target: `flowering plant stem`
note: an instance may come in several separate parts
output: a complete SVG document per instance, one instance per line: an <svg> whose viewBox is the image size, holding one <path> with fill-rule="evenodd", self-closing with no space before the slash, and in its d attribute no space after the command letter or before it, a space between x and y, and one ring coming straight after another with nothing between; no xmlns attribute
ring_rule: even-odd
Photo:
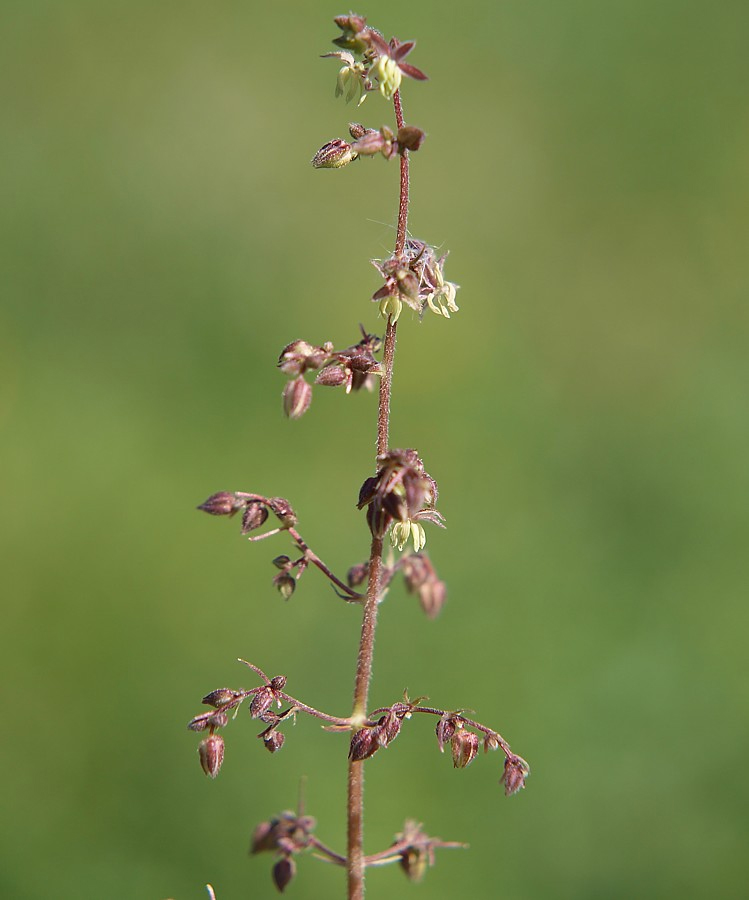
<svg viewBox="0 0 749 900"><path fill-rule="evenodd" d="M364 609L356 670L352 720L365 721L371 678L380 590L383 544L382 538L374 536L371 543L368 586ZM348 900L360 900L364 895L364 881L365 873L363 845L364 779L364 761L351 758L348 769L347 828L348 850L347 856ZM393 369L395 355L397 323L388 317L384 346L382 375L380 384L377 425L377 457L387 452L389 440L389 427ZM410 182L408 153L404 152L400 157L400 183L397 230L394 257L403 252L406 241ZM400 129L404 123L400 91L395 91L393 101L397 125Z"/></svg>

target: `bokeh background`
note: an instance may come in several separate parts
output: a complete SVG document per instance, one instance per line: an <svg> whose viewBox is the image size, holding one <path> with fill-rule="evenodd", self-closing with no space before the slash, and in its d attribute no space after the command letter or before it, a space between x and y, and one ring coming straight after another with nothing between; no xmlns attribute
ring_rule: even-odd
<svg viewBox="0 0 749 900"><path fill-rule="evenodd" d="M398 586L384 603L372 702L391 703L406 688L449 708L470 707L504 734L534 768L526 792L506 801L498 784L501 760L494 754L459 772L437 751L431 723L415 721L368 765L366 842L370 852L387 844L408 816L439 837L470 842L470 851L444 851L422 885L410 886L397 867L372 873L367 896L544 898L745 897L748 810L747 411L748 6L741 2L548 0L380 2L359 10L386 33L419 40L412 59L432 80L404 85L405 115L430 135L413 163L412 233L451 251L446 274L463 286L453 320L402 318L396 369L392 443L418 447L439 484L448 531L430 533L428 548L451 592L442 617L430 623ZM367 555L367 533L353 502L373 463L375 398L318 388L308 417L291 423L281 415L277 352L296 337L344 346L356 340L358 323L381 329L368 298L378 283L368 258L386 255L394 237L397 167L369 159L338 172L312 170L307 160L353 116L377 127L392 115L377 95L358 114L333 97L332 16L348 9L317 3L4 0L2 6L0 104L0 408L4 603L0 661L5 694L0 895L9 898L202 898L209 880L223 899L273 896L269 858L246 856L254 823L296 803L299 779L307 774L307 803L328 843L342 848L346 742L302 718L278 755L265 753L245 712L227 731L228 757L216 783L203 777L186 723L211 688L256 684L236 656L288 677L290 691L333 712L348 712L359 620L312 570L287 604L271 588L271 557L286 550L284 540L248 546L234 523L198 515L193 508L216 489L247 489L290 498L309 542L339 572ZM304 859L289 897L342 897L341 871Z"/></svg>

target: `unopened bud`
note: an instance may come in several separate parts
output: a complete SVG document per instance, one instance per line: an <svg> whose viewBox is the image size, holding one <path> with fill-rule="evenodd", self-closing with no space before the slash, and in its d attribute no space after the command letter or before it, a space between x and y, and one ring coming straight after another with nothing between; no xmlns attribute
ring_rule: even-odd
<svg viewBox="0 0 749 900"><path fill-rule="evenodd" d="M420 882L423 878L428 866L428 856L426 851L419 847L408 847L402 852L399 863L409 880L413 882Z"/></svg>
<svg viewBox="0 0 749 900"><path fill-rule="evenodd" d="M445 582L435 578L429 578L418 590L418 594L421 607L424 612L430 619L434 619L440 612L446 600L447 589Z"/></svg>
<svg viewBox="0 0 749 900"><path fill-rule="evenodd" d="M219 734L212 734L199 744L199 755L201 766L206 775L215 778L220 770L224 757L224 740Z"/></svg>
<svg viewBox="0 0 749 900"><path fill-rule="evenodd" d="M238 500L234 493L226 492L219 492L212 495L196 508L212 515L223 515L232 516L244 505L243 501Z"/></svg>
<svg viewBox="0 0 749 900"><path fill-rule="evenodd" d="M268 518L268 510L264 505L258 502L250 502L242 516L242 523L241 534L245 535L254 530L262 526Z"/></svg>
<svg viewBox="0 0 749 900"><path fill-rule="evenodd" d="M525 781L530 773L530 769L526 761L517 755L511 754L505 761L503 774L499 783L504 783L505 793L509 797L525 787Z"/></svg>
<svg viewBox="0 0 749 900"><path fill-rule="evenodd" d="M368 578L369 570L369 563L361 563L350 568L347 574L347 582L349 587L354 588L360 586Z"/></svg>
<svg viewBox="0 0 749 900"><path fill-rule="evenodd" d="M269 506L271 510L277 517L285 528L292 527L297 523L297 517L288 501L283 498L272 498L269 502Z"/></svg>
<svg viewBox="0 0 749 900"><path fill-rule="evenodd" d="M283 392L283 406L285 414L292 419L298 419L307 411L311 403L312 397L312 386L301 376L287 382Z"/></svg>
<svg viewBox="0 0 749 900"><path fill-rule="evenodd" d="M234 700L240 695L239 692L226 688L213 690L201 699L201 703L217 708L224 706Z"/></svg>
<svg viewBox="0 0 749 900"><path fill-rule="evenodd" d="M461 729L456 731L451 740L453 762L454 768L463 768L467 766L471 763L478 753L479 741L478 735Z"/></svg>
<svg viewBox="0 0 749 900"><path fill-rule="evenodd" d="M380 744L378 738L377 729L369 727L365 727L354 733L351 739L349 754L349 758L353 761L357 761L364 760L372 756L379 748Z"/></svg>
<svg viewBox="0 0 749 900"><path fill-rule="evenodd" d="M286 676L282 675L277 675L271 679L270 686L275 691L282 691L285 686L286 686L287 680Z"/></svg>
<svg viewBox="0 0 749 900"><path fill-rule="evenodd" d="M273 690L269 687L264 687L257 691L254 695L250 705L250 713L252 718L261 718L266 711L271 707L275 699Z"/></svg>
<svg viewBox="0 0 749 900"><path fill-rule="evenodd" d="M277 568L283 570L288 569L291 562L291 558L286 555L279 555L272 560L272 564Z"/></svg>
<svg viewBox="0 0 749 900"><path fill-rule="evenodd" d="M335 139L322 146L317 152L311 161L314 168L333 168L335 169L343 167L356 158L356 153L352 151L351 145L341 139Z"/></svg>
<svg viewBox="0 0 749 900"><path fill-rule="evenodd" d="M366 156L372 156L378 153L387 151L391 145L380 132L371 130L366 132L356 140L352 146L353 150L359 155Z"/></svg>
<svg viewBox="0 0 749 900"><path fill-rule="evenodd" d="M422 130L414 126L406 125L398 129L397 138L400 151L406 150L413 151L418 150L426 135Z"/></svg>
<svg viewBox="0 0 749 900"><path fill-rule="evenodd" d="M454 719L449 716L443 716L439 721L435 730L438 741L440 752L444 752L444 744L450 742L456 730L456 725Z"/></svg>
<svg viewBox="0 0 749 900"><path fill-rule="evenodd" d="M293 594L296 588L296 581L292 576L287 573L282 573L274 577L273 583L281 595L284 600L288 600Z"/></svg>
<svg viewBox="0 0 749 900"><path fill-rule="evenodd" d="M272 820L259 823L254 830L251 838L250 853L255 854L261 852L274 850L277 848L276 835L276 830L277 820Z"/></svg>
<svg viewBox="0 0 749 900"><path fill-rule="evenodd" d="M272 872L273 881L279 892L283 892L294 877L296 873L296 865L294 860L289 857L282 857L274 866Z"/></svg>
<svg viewBox="0 0 749 900"><path fill-rule="evenodd" d="M347 374L344 368L336 364L324 367L318 374L314 383L326 386L339 386L344 384L347 380Z"/></svg>
<svg viewBox="0 0 749 900"><path fill-rule="evenodd" d="M322 347L310 344L303 340L296 340L287 345L281 352L278 363L278 367L287 374L296 376L302 374L308 369L318 369L329 357L330 345Z"/></svg>
<svg viewBox="0 0 749 900"><path fill-rule="evenodd" d="M285 739L284 733L277 731L272 731L263 737L264 745L269 752L274 753L281 749L284 743Z"/></svg>
<svg viewBox="0 0 749 900"><path fill-rule="evenodd" d="M497 735L492 733L493 734L487 734L484 739L484 752L487 753L490 751L495 751L500 747L500 743Z"/></svg>
<svg viewBox="0 0 749 900"><path fill-rule="evenodd" d="M365 128L361 123L349 123L349 132L352 138L356 140L360 138L369 131L372 130Z"/></svg>

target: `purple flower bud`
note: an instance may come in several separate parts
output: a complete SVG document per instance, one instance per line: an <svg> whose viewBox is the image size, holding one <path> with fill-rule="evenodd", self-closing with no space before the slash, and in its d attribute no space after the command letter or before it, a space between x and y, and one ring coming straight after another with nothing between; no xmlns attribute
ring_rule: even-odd
<svg viewBox="0 0 749 900"><path fill-rule="evenodd" d="M351 739L349 754L349 758L354 761L364 760L370 757L378 750L380 745L376 728L366 727L354 732Z"/></svg>
<svg viewBox="0 0 749 900"><path fill-rule="evenodd" d="M227 688L213 690L202 699L201 703L217 708L224 706L241 696L241 693Z"/></svg>
<svg viewBox="0 0 749 900"><path fill-rule="evenodd" d="M199 755L201 766L205 774L215 779L222 765L224 757L224 740L219 734L212 734L199 744Z"/></svg>
<svg viewBox="0 0 749 900"><path fill-rule="evenodd" d="M297 518L289 502L283 498L272 498L269 502L269 506L271 510L276 516L284 528L293 527L297 522Z"/></svg>
<svg viewBox="0 0 749 900"><path fill-rule="evenodd" d="M289 600L296 588L296 580L290 574L283 572L273 578L273 583L284 600Z"/></svg>
<svg viewBox="0 0 749 900"><path fill-rule="evenodd" d="M264 505L258 502L249 502L242 517L242 523L241 534L245 535L254 530L261 527L268 518L268 510Z"/></svg>
<svg viewBox="0 0 749 900"><path fill-rule="evenodd" d="M277 675L271 679L270 686L275 691L282 691L285 686L286 686L287 680L286 676L282 675Z"/></svg>
<svg viewBox="0 0 749 900"><path fill-rule="evenodd" d="M505 759L504 770L499 782L504 784L506 796L510 796L524 788L526 779L530 773L530 769L526 761L513 753Z"/></svg>
<svg viewBox="0 0 749 900"><path fill-rule="evenodd" d="M331 386L336 387L345 384L347 380L347 371L339 364L333 364L327 366L320 371L315 379L315 383L324 386Z"/></svg>
<svg viewBox="0 0 749 900"><path fill-rule="evenodd" d="M419 601L422 609L429 619L434 619L439 614L446 600L447 589L445 583L435 577L427 580L418 590Z"/></svg>
<svg viewBox="0 0 749 900"><path fill-rule="evenodd" d="M252 718L261 718L266 711L271 707L275 700L275 696L272 688L268 686L261 689L255 693L249 707Z"/></svg>
<svg viewBox="0 0 749 900"><path fill-rule="evenodd" d="M398 129L397 138L400 151L407 150L414 152L418 150L426 136L422 130L414 126L406 125Z"/></svg>
<svg viewBox="0 0 749 900"><path fill-rule="evenodd" d="M469 765L477 755L479 744L479 737L474 733L460 729L455 732L451 740L453 763L454 767L459 768L463 768Z"/></svg>
<svg viewBox="0 0 749 900"><path fill-rule="evenodd" d="M314 168L331 168L335 169L343 167L356 158L357 153L352 150L352 146L344 140L337 138L323 145L316 153L311 162Z"/></svg>
<svg viewBox="0 0 749 900"><path fill-rule="evenodd" d="M454 718L449 714L445 714L439 721L435 730L437 736L440 752L444 752L444 744L450 742L456 730L456 724Z"/></svg>
<svg viewBox="0 0 749 900"><path fill-rule="evenodd" d="M276 731L272 731L263 737L264 745L269 752L274 753L281 749L285 740L285 736L282 732Z"/></svg>
<svg viewBox="0 0 749 900"><path fill-rule="evenodd" d="M292 858L288 857L282 857L274 866L272 872L273 881L279 892L283 892L294 877L296 873L296 864Z"/></svg>
<svg viewBox="0 0 749 900"><path fill-rule="evenodd" d="M350 588L354 588L360 586L368 578L369 570L369 563L361 563L350 568L347 574L347 582Z"/></svg>
<svg viewBox="0 0 749 900"><path fill-rule="evenodd" d="M237 499L234 493L226 492L219 492L212 495L197 508L212 515L223 515L232 516L244 505L243 501Z"/></svg>
<svg viewBox="0 0 749 900"><path fill-rule="evenodd" d="M312 387L301 375L286 384L283 393L283 406L285 414L292 419L298 419L308 410L312 399Z"/></svg>

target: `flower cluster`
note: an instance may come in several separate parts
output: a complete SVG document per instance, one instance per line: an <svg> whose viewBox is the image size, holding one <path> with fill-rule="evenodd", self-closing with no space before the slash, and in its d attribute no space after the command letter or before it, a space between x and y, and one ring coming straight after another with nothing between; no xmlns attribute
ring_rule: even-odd
<svg viewBox="0 0 749 900"><path fill-rule="evenodd" d="M303 376L308 371L318 371L314 384L334 387L343 386L347 394L362 389L372 390L377 376L381 375L381 367L374 355L381 349L381 341L378 337L368 334L362 328L362 339L356 344L342 350L335 350L331 343L327 342L321 346L313 345L303 340L293 341L284 348L279 357L278 366L284 373L294 376L286 385L283 392L283 404L286 415L293 419L300 418L309 408L312 398L312 386Z"/></svg>
<svg viewBox="0 0 749 900"><path fill-rule="evenodd" d="M421 522L426 521L444 528L442 515L435 509L438 494L436 482L425 470L423 463L414 449L394 449L378 456L378 473L365 481L360 491L358 502L358 509L367 508L367 520L373 537L383 537L392 524L391 537L393 544L401 551L410 537L413 541L415 551L422 549L426 541L426 534Z"/></svg>
<svg viewBox="0 0 749 900"><path fill-rule="evenodd" d="M447 254L438 257L435 249L422 241L411 238L406 241L403 253L384 260L372 260L373 265L385 279L384 284L372 296L372 301L380 303L380 314L397 322L404 303L421 315L427 307L435 313L449 319L451 313L459 310L455 302L458 285L445 280L443 272Z"/></svg>
<svg viewBox="0 0 749 900"><path fill-rule="evenodd" d="M405 61L415 45L414 41L400 42L394 38L388 43L379 32L367 26L365 17L351 15L335 17L335 22L343 33L332 42L343 50L329 53L323 56L337 59L343 64L337 75L335 96L345 96L347 103L357 97L357 106L364 101L368 93L378 89L385 99L390 100L399 88L403 75L418 80L426 80L427 76L422 71Z"/></svg>
<svg viewBox="0 0 749 900"><path fill-rule="evenodd" d="M313 833L317 823L313 817L299 814L289 811L284 811L279 815L261 823L256 827L251 838L250 851L253 855L262 852L273 852L279 857L272 870L272 879L279 892L283 892L296 874L296 865L294 856L306 850L316 848L317 843Z"/></svg>

